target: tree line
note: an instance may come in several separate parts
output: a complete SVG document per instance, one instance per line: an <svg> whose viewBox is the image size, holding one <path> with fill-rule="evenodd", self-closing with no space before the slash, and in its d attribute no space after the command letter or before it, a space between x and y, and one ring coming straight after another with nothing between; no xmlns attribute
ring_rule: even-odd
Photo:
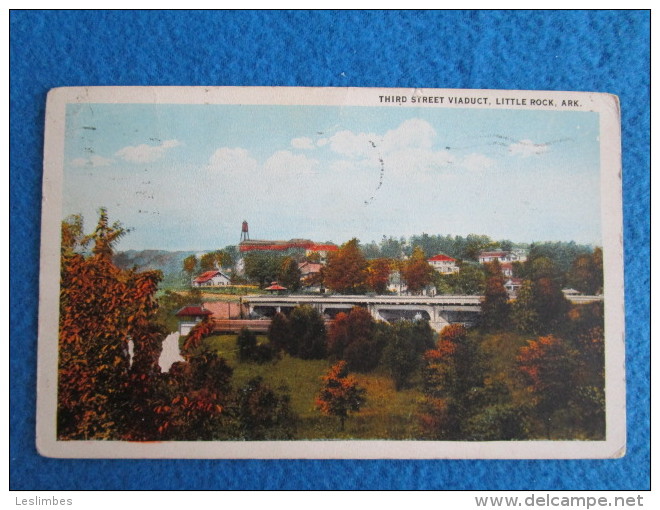
<svg viewBox="0 0 660 510"><path fill-rule="evenodd" d="M396 390L416 388L422 395L415 417L421 437L435 439L498 440L551 438L603 439L605 431L604 336L602 304L570 305L561 291L563 281L574 281L597 292L602 288L602 254L595 250L574 259L567 274L549 256L533 254L519 269L525 279L517 300L510 302L498 262L484 266L484 294L480 323L470 330L457 323L436 334L425 320L390 322L375 321L364 307L338 314L328 326L315 309L303 305L287 315L277 314L271 321L267 343L261 345L250 331L241 332L236 341L240 363L276 362L284 354L302 359L327 359L331 367L324 377L315 402L318 411L338 418L342 429L349 415L359 411L369 397L351 374L375 372L389 376ZM57 433L59 439L174 440L245 439L285 439L295 437L297 422L287 389L271 387L258 377L237 388L232 383L233 371L225 359L206 346L204 339L213 334L212 323L203 320L186 338L181 350L185 361L174 364L167 373L161 373L158 361L166 332L155 296L161 273L119 269L112 261L114 246L127 232L119 222L111 224L103 208L94 232L85 236L81 216L68 217L62 224ZM339 250L366 279L368 272L355 240ZM336 274L349 293L364 283ZM427 260L413 252L407 261Z"/></svg>

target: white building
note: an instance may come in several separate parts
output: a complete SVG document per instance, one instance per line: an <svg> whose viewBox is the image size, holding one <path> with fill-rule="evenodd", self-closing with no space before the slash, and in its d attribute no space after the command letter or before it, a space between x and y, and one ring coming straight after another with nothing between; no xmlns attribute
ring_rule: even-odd
<svg viewBox="0 0 660 510"><path fill-rule="evenodd" d="M443 254L439 254L427 260L428 262L434 269L436 271L442 274L451 274L458 273L460 270L456 263L456 259L454 259Z"/></svg>
<svg viewBox="0 0 660 510"><path fill-rule="evenodd" d="M513 251L487 251L479 253L479 262L483 264L492 262L496 260L502 263L523 262L527 259L526 254L523 250L515 250Z"/></svg>
<svg viewBox="0 0 660 510"><path fill-rule="evenodd" d="M193 279L192 284L193 287L210 287L223 286L230 285L230 277L218 270L214 270L205 272Z"/></svg>

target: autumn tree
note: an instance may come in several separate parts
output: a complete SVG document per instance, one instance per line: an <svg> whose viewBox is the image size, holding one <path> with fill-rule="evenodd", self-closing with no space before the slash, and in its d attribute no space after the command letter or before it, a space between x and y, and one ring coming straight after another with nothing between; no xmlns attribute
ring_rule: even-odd
<svg viewBox="0 0 660 510"><path fill-rule="evenodd" d="M329 289L342 294L360 294L365 292L367 287L368 264L360 249L358 240L354 238L341 246L339 250L328 253L328 261L324 271L324 283Z"/></svg>
<svg viewBox="0 0 660 510"><path fill-rule="evenodd" d="M323 382L322 388L316 398L316 406L322 413L326 415L339 417L340 423L340 430L343 431L345 426L345 421L348 417L350 413L354 413L358 412L366 400L366 392L363 388L359 387L355 378L349 375L347 365L345 361L339 361L321 378Z"/></svg>
<svg viewBox="0 0 660 510"><path fill-rule="evenodd" d="M510 307L508 294L504 285L504 280L499 262L496 260L491 263L485 264L487 275L484 296L481 305L481 325L486 330L495 330L500 329L508 325Z"/></svg>
<svg viewBox="0 0 660 510"><path fill-rule="evenodd" d="M195 255L190 255L184 259L182 264L183 270L190 280L197 273L199 261Z"/></svg>
<svg viewBox="0 0 660 510"><path fill-rule="evenodd" d="M378 294L384 294L387 290L392 265L390 260L381 258L368 261L367 276L367 286Z"/></svg>
<svg viewBox="0 0 660 510"><path fill-rule="evenodd" d="M281 261L277 276L278 283L291 291L297 291L301 286L301 272L297 263L293 257L286 257Z"/></svg>
<svg viewBox="0 0 660 510"><path fill-rule="evenodd" d="M214 333L214 326L213 321L206 317L194 326L185 338L181 351L182 355L186 358L191 358L202 348L204 339L210 336Z"/></svg>
<svg viewBox="0 0 660 510"><path fill-rule="evenodd" d="M576 371L578 367L578 353L565 341L554 336L548 335L529 342L526 347L521 348L517 359L520 371L524 374L529 384L528 388L533 398L533 402L540 421L544 426L546 435L549 439L557 414L561 411L567 412L570 408L570 403L574 395Z"/></svg>
<svg viewBox="0 0 660 510"><path fill-rule="evenodd" d="M417 294L424 290L433 280L434 270L427 260L425 253L420 247L416 246L413 250L412 254L407 260L403 262L401 270L401 276L405 283L409 292Z"/></svg>
<svg viewBox="0 0 660 510"><path fill-rule="evenodd" d="M233 371L222 357L207 350L203 350L185 361L173 364L160 390L158 401L154 403L153 410L158 440L209 440L226 438L231 418L229 410L232 400L231 380Z"/></svg>
<svg viewBox="0 0 660 510"><path fill-rule="evenodd" d="M378 364L384 344L382 335L378 335L375 323L369 312L364 307L353 307L349 313L339 313L328 329L328 352L331 357L338 360L343 358L347 363L348 369L352 371L366 372L374 369Z"/></svg>
<svg viewBox="0 0 660 510"><path fill-rule="evenodd" d="M602 292L603 288L603 267L602 248L596 247L592 254L583 254L575 258L568 274L568 284L582 292L593 295Z"/></svg>
<svg viewBox="0 0 660 510"><path fill-rule="evenodd" d="M424 399L422 404L421 423L426 435L438 439L465 439L468 420L474 415L479 406L480 389L483 385L483 376L484 364L474 337L470 336L462 324L451 324L442 330L436 348L425 352L422 372Z"/></svg>
<svg viewBox="0 0 660 510"><path fill-rule="evenodd" d="M106 209L100 209L98 225L92 234L84 236L82 232L82 218L78 216L64 220L62 227L62 241L58 373L58 398L57 431L59 439L120 439L125 432L124 425L133 419L130 407L126 405L130 382L134 376L140 381L147 381L159 370L157 364L164 332L157 324L155 318L157 306L154 296L162 274L157 271L139 272L122 270L112 263L113 246L128 232L119 222L109 223ZM129 355L129 341L134 345L133 359ZM93 244L92 254L84 254L89 243Z"/></svg>

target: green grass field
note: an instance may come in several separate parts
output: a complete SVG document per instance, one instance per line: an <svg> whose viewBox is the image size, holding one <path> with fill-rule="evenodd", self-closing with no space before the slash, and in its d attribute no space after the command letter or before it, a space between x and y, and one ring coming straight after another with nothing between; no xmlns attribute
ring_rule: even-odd
<svg viewBox="0 0 660 510"><path fill-rule="evenodd" d="M254 363L241 363L237 362L236 335L218 335L205 339L206 345L225 358L234 370L233 385L239 388L252 377L261 376L267 384L274 388L285 386L290 394L292 407L301 420L296 436L299 439L415 439L417 434L415 412L421 393L415 389L395 391L393 381L385 374L379 373L361 374L353 373L361 387L365 388L367 401L359 413L351 415L346 422L345 430L341 433L338 418L322 415L315 407L314 402L321 385L321 377L330 367L328 360L303 360L285 355L279 360L261 365ZM266 337L262 336L257 338L261 342L266 342Z"/></svg>

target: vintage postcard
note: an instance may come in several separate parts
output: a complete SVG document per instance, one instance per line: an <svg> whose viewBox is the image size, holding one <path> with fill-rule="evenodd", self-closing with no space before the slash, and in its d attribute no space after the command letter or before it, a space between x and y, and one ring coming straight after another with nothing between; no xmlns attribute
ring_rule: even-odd
<svg viewBox="0 0 660 510"><path fill-rule="evenodd" d="M176 458L609 458L626 454L620 115L617 97L599 93L485 90L204 87L88 87L52 89L47 100L43 192L38 374L37 449L53 457Z"/></svg>

